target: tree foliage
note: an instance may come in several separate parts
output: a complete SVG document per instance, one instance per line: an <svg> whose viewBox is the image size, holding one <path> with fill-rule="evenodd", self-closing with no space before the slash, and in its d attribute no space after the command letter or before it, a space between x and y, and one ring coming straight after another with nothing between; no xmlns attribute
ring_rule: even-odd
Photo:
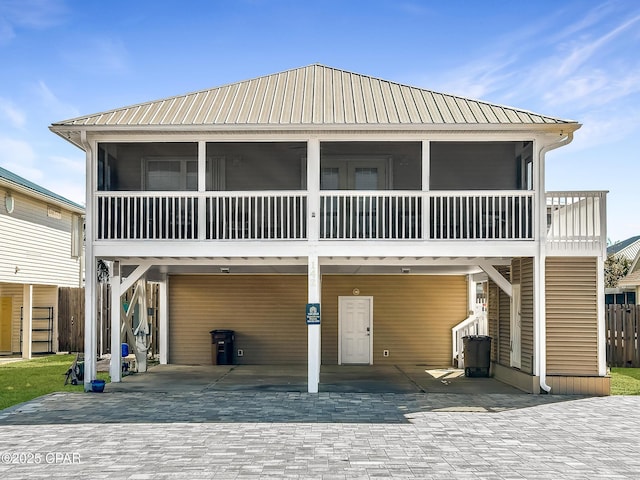
<svg viewBox="0 0 640 480"><path fill-rule="evenodd" d="M605 288L614 288L618 286L618 281L627 275L631 265L631 263L628 259L621 255L609 254L604 264L605 284Z"/></svg>

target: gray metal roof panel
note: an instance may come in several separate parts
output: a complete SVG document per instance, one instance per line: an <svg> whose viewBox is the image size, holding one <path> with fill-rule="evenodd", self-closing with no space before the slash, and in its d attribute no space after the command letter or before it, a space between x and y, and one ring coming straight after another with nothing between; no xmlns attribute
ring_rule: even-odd
<svg viewBox="0 0 640 480"><path fill-rule="evenodd" d="M316 64L214 88L53 123L52 129L61 126L125 126L134 127L208 125L290 125L408 124L413 125L446 124L458 125L503 124L541 125L546 124L577 124L573 121L555 118L513 108L441 93Z"/></svg>

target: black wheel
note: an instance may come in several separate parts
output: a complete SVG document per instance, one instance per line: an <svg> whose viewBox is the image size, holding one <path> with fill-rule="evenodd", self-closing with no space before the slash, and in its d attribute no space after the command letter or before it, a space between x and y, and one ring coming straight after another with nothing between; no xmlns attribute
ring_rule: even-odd
<svg viewBox="0 0 640 480"><path fill-rule="evenodd" d="M471 375L471 369L469 368L465 368L465 375L466 377L470 377Z"/></svg>

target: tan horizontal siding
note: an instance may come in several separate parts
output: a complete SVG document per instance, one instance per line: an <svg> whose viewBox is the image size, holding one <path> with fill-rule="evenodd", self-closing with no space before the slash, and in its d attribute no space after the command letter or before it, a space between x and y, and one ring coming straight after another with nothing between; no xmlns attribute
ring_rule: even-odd
<svg viewBox="0 0 640 480"><path fill-rule="evenodd" d="M345 276L324 275L322 284L322 364L336 364L338 360L338 296L352 296L354 288L358 288L361 296L373 296L373 364L422 364L434 366L450 366L452 357L451 328L467 317L467 284L465 276L414 276L406 275L366 276L361 275ZM383 350L389 350L389 357L383 357Z"/></svg>
<svg viewBox="0 0 640 480"><path fill-rule="evenodd" d="M0 252L0 282L56 285L77 287L79 283L79 260L71 258L71 235L72 213L60 207L54 207L60 213L61 219L49 217L47 213L48 203L14 192L15 209L10 215L4 207L4 200L0 198L0 232L2 232L2 248ZM0 196L4 199L4 192L0 192ZM15 266L19 266L19 272L15 271Z"/></svg>
<svg viewBox="0 0 640 480"><path fill-rule="evenodd" d="M499 325L499 338L493 340L499 342L499 355L498 360L502 365L509 366L511 365L511 330L510 326L511 318L511 299L505 292L499 289L498 297L499 307L499 315L498 319ZM508 280L510 279L509 267L498 267L498 269L503 276Z"/></svg>
<svg viewBox="0 0 640 480"><path fill-rule="evenodd" d="M533 374L534 362L534 279L533 258L521 258L521 265L520 277L521 287L521 371Z"/></svg>
<svg viewBox="0 0 640 480"><path fill-rule="evenodd" d="M307 302L307 276L263 275L194 275L190 276L171 276L169 284L169 301L170 363L181 364L211 364L211 340L210 331L216 329L235 330L235 350L242 349L245 356L236 359L237 363L252 364L304 364L307 360L307 327L305 321L305 306Z"/></svg>
<svg viewBox="0 0 640 480"><path fill-rule="evenodd" d="M489 280L487 286L487 309L488 331L489 336L492 338L491 347L491 360L497 363L499 355L499 324L498 320L499 314L499 301L498 301L500 289L498 287L493 281Z"/></svg>
<svg viewBox="0 0 640 480"><path fill-rule="evenodd" d="M597 375L598 371L597 303L597 259L589 257L548 257L546 261L546 316L547 370L548 374Z"/></svg>

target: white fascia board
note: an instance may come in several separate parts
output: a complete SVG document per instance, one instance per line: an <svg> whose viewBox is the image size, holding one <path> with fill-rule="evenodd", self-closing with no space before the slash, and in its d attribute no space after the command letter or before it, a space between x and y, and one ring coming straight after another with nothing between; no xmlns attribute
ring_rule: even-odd
<svg viewBox="0 0 640 480"><path fill-rule="evenodd" d="M146 258L164 258L168 257L185 258L238 257L307 257L313 249L319 257L429 257L473 258L494 257L502 258L511 257L534 257L536 253L536 244L532 241L483 241L471 242L457 241L453 242L443 241L321 241L317 242L295 241L248 241L244 242L222 241L99 241L94 243L94 256L98 258L111 259L131 257Z"/></svg>
<svg viewBox="0 0 640 480"><path fill-rule="evenodd" d="M309 248L306 242L251 241L245 242L207 241L123 241L102 241L94 243L94 258L115 259L134 257L150 259L159 258L199 258L224 257L308 257Z"/></svg>
<svg viewBox="0 0 640 480"><path fill-rule="evenodd" d="M321 265L343 266L354 265L396 266L477 266L479 261L490 261L492 265L510 265L512 259L508 258L490 258L492 259L441 257L437 258L429 257L386 257L382 258L378 257L321 257L320 262Z"/></svg>
<svg viewBox="0 0 640 480"><path fill-rule="evenodd" d="M537 249L534 241L468 241L364 241L320 241L317 246L318 255L322 257L466 257L470 258L495 257L512 257L535 256Z"/></svg>
<svg viewBox="0 0 640 480"><path fill-rule="evenodd" d="M119 258L120 264L124 266L134 266L142 264L144 262L148 262L154 266L235 266L239 265L246 266L266 266L264 265L276 266L307 265L307 257L240 257L219 257L197 258L160 258L154 257L153 259L145 258Z"/></svg>

